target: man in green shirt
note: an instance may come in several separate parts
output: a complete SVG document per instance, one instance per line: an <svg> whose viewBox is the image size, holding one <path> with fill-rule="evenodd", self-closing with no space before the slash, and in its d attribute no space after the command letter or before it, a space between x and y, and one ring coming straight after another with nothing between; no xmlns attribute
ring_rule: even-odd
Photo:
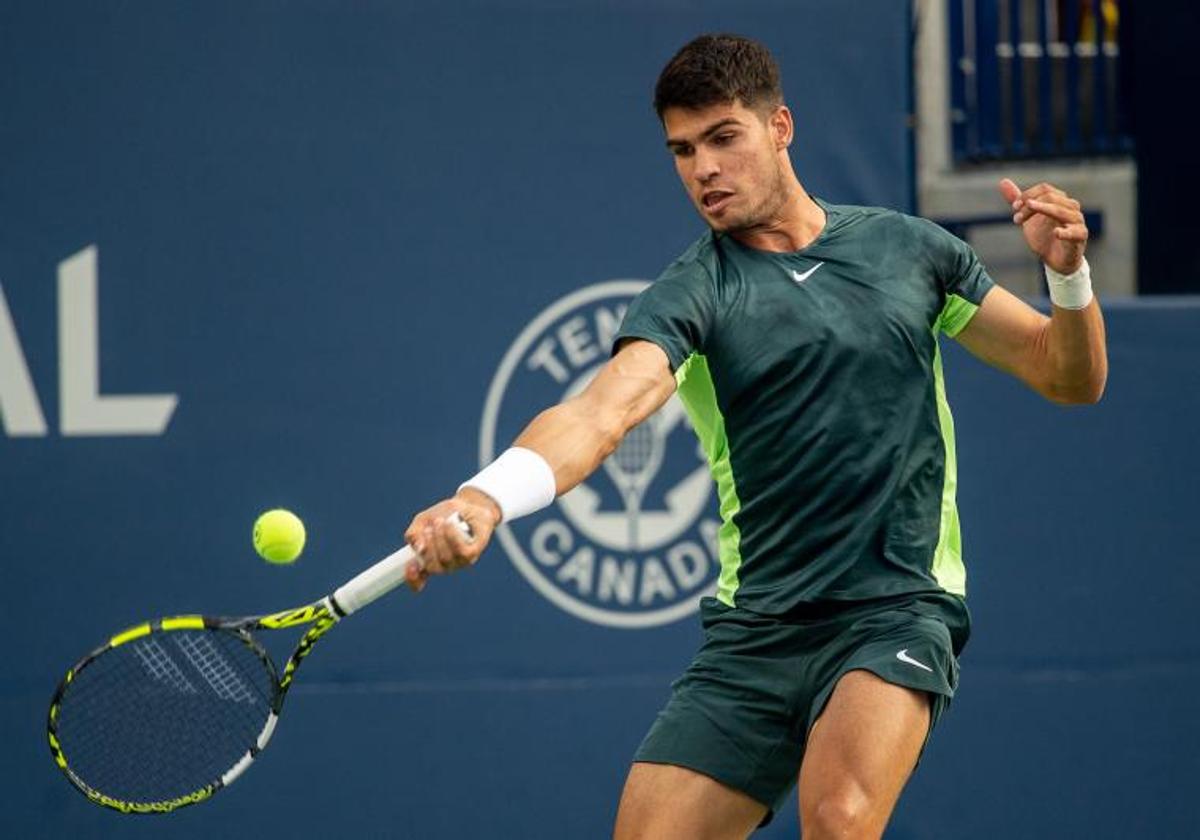
<svg viewBox="0 0 1200 840"><path fill-rule="evenodd" d="M1055 403L1096 402L1107 377L1104 331L1083 255L1088 235L1078 203L1048 183L1022 190L1006 178L999 188L1030 248L1045 262L1053 306L1047 318L993 284L969 246L929 222L884 209L830 204L806 193L787 155L794 129L773 59L762 45L736 35L698 37L672 58L657 82L655 104L682 183L710 229L632 303L614 343L614 355L585 391L536 417L505 454L447 499L415 517L406 534L426 564L409 576L410 586L476 561L499 522L536 510L589 476L630 431L678 391L707 456L720 498L719 589L701 604L706 639L637 753L621 800L615 832L618 839L744 837L765 821L797 782L804 838L879 838L933 725L956 689L959 654L970 631L957 512L953 427L942 378L938 333L954 337L984 361L1011 373ZM469 523L471 540L446 521L455 512Z"/></svg>

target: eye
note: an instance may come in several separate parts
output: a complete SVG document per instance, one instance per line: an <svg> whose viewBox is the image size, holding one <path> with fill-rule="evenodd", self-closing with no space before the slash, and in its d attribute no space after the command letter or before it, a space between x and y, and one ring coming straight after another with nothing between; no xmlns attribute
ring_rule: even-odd
<svg viewBox="0 0 1200 840"><path fill-rule="evenodd" d="M693 150L691 146L680 145L671 147L671 154L677 157L686 157L690 155Z"/></svg>
<svg viewBox="0 0 1200 840"><path fill-rule="evenodd" d="M712 137L712 142L716 145L721 146L728 145L736 136L734 132L723 132Z"/></svg>

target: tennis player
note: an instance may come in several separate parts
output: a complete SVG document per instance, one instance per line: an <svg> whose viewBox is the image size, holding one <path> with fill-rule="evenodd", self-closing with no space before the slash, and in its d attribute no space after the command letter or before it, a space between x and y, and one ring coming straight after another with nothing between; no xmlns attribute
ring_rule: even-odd
<svg viewBox="0 0 1200 840"><path fill-rule="evenodd" d="M1048 183L1022 189L1006 178L998 187L1030 249L1044 262L1053 306L1047 318L993 283L969 246L930 222L885 209L832 204L806 193L788 158L795 130L774 60L764 46L740 36L697 37L672 58L657 81L655 103L679 177L709 230L632 303L616 338L613 356L584 392L539 414L506 452L447 499L416 516L405 535L428 563L409 577L410 587L477 561L497 524L544 507L592 473L630 430L679 392L709 460L720 498L719 591L701 604L705 641L635 755L616 816L616 838L742 838L764 823L798 782L803 838L879 838L938 718L953 696L969 627L958 517L953 427L943 385L937 335L945 334L1055 403L1094 403L1107 378L1104 330L1084 254L1088 234L1078 202ZM445 519L456 510L472 525L476 540L469 544Z"/></svg>

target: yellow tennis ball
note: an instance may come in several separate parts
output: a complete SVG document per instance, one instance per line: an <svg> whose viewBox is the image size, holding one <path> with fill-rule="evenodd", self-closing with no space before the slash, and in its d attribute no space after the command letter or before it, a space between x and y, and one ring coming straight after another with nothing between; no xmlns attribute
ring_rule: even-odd
<svg viewBox="0 0 1200 840"><path fill-rule="evenodd" d="M271 563L286 564L293 562L301 553L305 543L306 535L303 523L296 515L286 509L272 509L259 516L254 525L253 532L253 543L256 551L264 559Z"/></svg>

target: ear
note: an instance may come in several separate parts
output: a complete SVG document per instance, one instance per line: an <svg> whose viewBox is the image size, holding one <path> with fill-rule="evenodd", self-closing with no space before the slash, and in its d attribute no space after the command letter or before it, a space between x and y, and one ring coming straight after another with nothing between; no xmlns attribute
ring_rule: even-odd
<svg viewBox="0 0 1200 840"><path fill-rule="evenodd" d="M773 112L769 118L768 125L777 149L781 150L789 147L794 136L794 122L790 111L786 105L780 105Z"/></svg>

